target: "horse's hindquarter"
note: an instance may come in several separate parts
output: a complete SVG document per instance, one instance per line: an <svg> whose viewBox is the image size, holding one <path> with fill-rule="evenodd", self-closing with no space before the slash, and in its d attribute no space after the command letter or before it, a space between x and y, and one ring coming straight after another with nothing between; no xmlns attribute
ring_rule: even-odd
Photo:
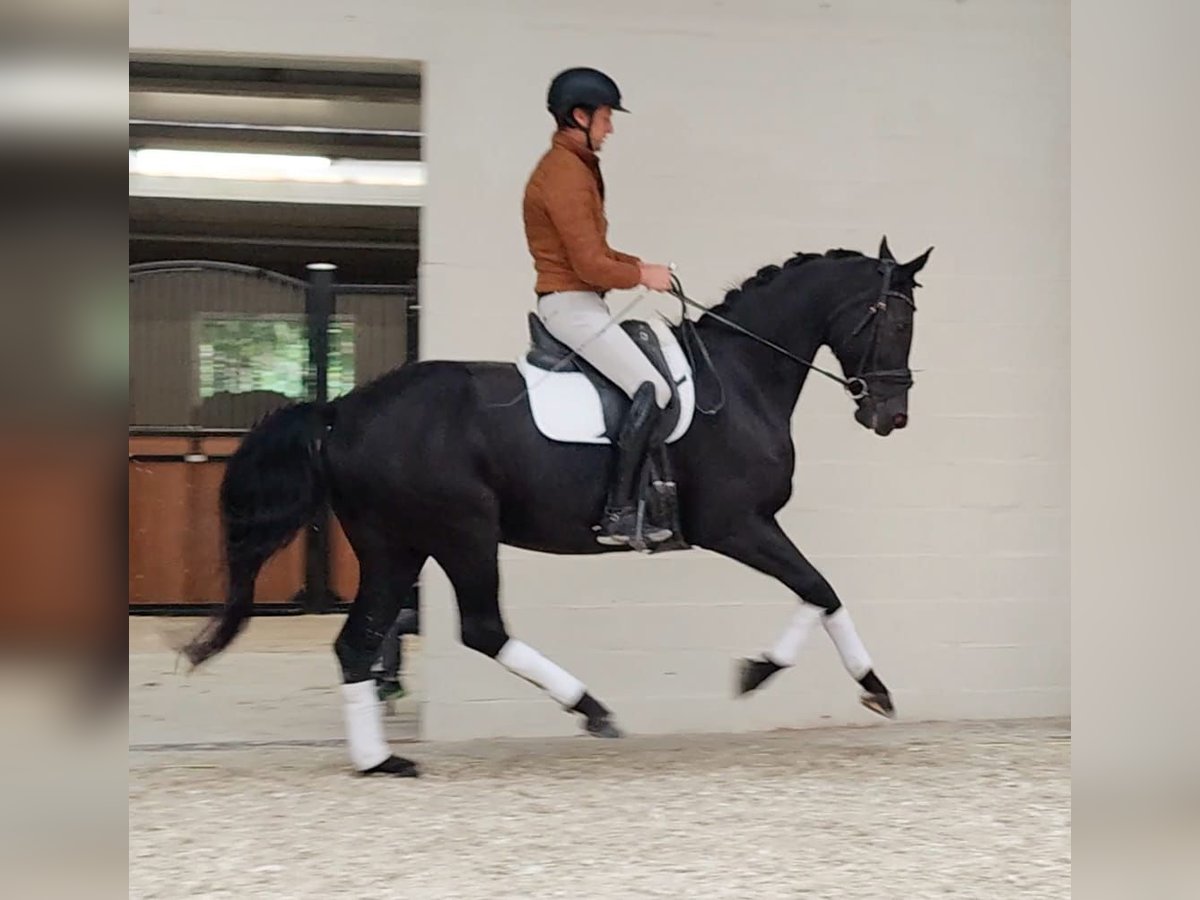
<svg viewBox="0 0 1200 900"><path fill-rule="evenodd" d="M488 515L488 504L477 469L471 438L472 419L476 416L473 381L462 363L429 361L400 368L336 401L333 423L325 444L327 469L335 511L340 518L366 516L403 528L452 527L455 521Z"/></svg>

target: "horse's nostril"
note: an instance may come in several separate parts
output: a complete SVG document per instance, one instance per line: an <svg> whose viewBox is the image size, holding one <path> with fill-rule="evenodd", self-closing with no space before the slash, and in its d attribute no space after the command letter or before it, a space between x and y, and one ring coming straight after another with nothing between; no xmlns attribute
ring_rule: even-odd
<svg viewBox="0 0 1200 900"><path fill-rule="evenodd" d="M908 417L906 413L896 413L893 419L893 424L895 428L902 429L907 425Z"/></svg>

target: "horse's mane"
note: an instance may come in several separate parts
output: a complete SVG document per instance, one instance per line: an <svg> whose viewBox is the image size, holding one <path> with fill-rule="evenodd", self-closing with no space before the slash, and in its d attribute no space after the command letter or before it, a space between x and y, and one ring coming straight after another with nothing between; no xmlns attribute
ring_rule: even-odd
<svg viewBox="0 0 1200 900"><path fill-rule="evenodd" d="M821 253L814 253L799 251L780 265L768 265L761 268L753 275L747 278L739 285L727 291L722 302L713 308L713 311L727 314L735 310L748 291L763 287L773 282L782 271L798 267L814 260L829 259L864 258L864 254L859 251L839 248L834 248Z"/></svg>

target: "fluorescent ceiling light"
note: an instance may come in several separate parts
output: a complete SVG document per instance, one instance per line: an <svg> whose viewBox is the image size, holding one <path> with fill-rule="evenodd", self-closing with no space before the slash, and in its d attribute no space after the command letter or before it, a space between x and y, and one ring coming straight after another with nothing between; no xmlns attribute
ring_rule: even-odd
<svg viewBox="0 0 1200 900"><path fill-rule="evenodd" d="M326 157L271 154L235 153L162 149L143 149L130 152L130 173L150 176L231 178L249 180L288 180L325 171L332 165L332 160Z"/></svg>
<svg viewBox="0 0 1200 900"><path fill-rule="evenodd" d="M330 171L331 179L338 182L369 185L419 187L426 185L426 173L424 163L415 161L396 161L339 159L334 161Z"/></svg>
<svg viewBox="0 0 1200 900"><path fill-rule="evenodd" d="M418 187L425 185L425 166L419 162L339 159L335 160L322 156L306 156L286 154L240 153L148 148L129 152L129 174L154 177L215 178L248 181L276 181Z"/></svg>

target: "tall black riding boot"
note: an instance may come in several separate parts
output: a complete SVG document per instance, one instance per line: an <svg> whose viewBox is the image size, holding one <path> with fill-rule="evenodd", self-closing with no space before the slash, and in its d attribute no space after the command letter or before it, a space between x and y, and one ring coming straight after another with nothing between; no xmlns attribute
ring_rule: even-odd
<svg viewBox="0 0 1200 900"><path fill-rule="evenodd" d="M597 529L597 542L607 545L623 545L636 540L638 533L638 509L644 464L663 414L656 404L654 386L649 382L644 382L635 393L617 440L618 455L610 487L605 513ZM641 538L648 543L658 543L673 536L670 528L647 519L642 522Z"/></svg>

